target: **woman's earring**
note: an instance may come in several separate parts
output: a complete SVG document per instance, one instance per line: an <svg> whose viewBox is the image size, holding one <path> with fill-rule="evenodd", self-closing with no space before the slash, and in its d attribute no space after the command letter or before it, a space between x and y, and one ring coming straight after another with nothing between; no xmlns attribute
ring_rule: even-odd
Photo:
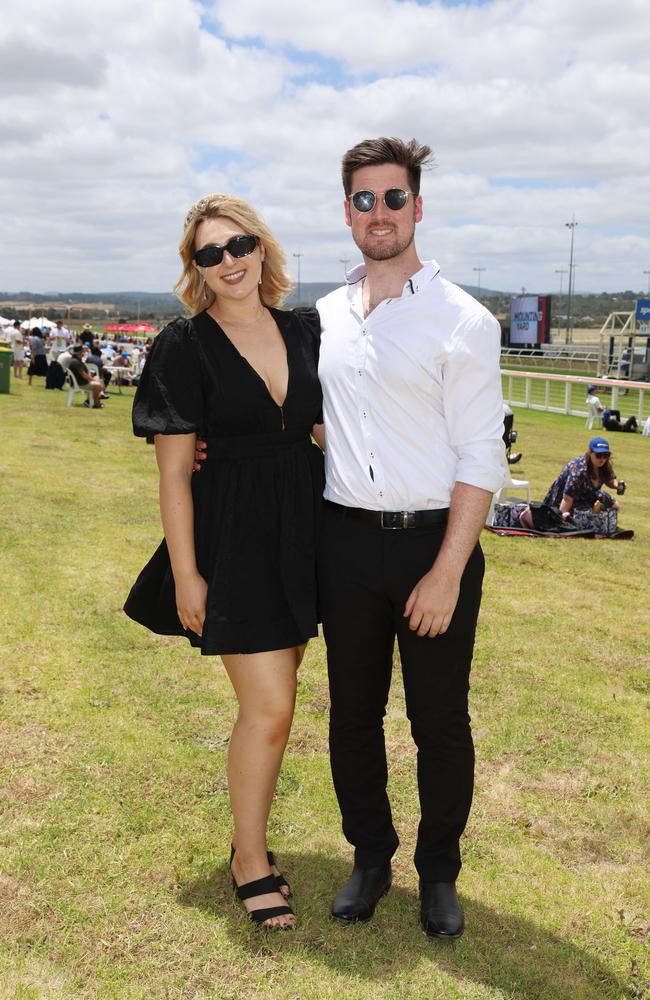
<svg viewBox="0 0 650 1000"><path fill-rule="evenodd" d="M209 291L207 283L204 278L203 281L203 296L206 301L209 299Z"/></svg>
<svg viewBox="0 0 650 1000"><path fill-rule="evenodd" d="M258 285L262 285L263 276L264 260L262 260L261 263L260 277L258 281Z"/></svg>

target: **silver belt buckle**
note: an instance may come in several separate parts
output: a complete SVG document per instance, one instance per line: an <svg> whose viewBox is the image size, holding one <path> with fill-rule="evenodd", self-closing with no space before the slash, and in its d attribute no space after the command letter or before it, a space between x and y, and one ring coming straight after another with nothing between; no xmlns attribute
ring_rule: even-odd
<svg viewBox="0 0 650 1000"><path fill-rule="evenodd" d="M396 513L402 513L402 524L396 523L390 525L384 524L384 515L389 512L381 511L381 528L385 530L398 530L407 529L409 526L409 517L411 512L405 511ZM395 513L394 511L389 513Z"/></svg>

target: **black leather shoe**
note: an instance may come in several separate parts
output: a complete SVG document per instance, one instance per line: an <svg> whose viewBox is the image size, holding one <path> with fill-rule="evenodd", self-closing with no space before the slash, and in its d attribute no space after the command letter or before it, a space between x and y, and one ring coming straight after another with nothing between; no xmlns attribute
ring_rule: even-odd
<svg viewBox="0 0 650 1000"><path fill-rule="evenodd" d="M331 914L335 919L347 923L371 920L378 902L388 891L391 885L392 873L390 862L382 866L365 869L355 865L347 882L335 897L332 907Z"/></svg>
<svg viewBox="0 0 650 1000"><path fill-rule="evenodd" d="M440 939L453 940L459 938L464 932L464 915L457 896L454 882L424 882L420 881L420 897L421 903L420 918L422 927L428 936Z"/></svg>

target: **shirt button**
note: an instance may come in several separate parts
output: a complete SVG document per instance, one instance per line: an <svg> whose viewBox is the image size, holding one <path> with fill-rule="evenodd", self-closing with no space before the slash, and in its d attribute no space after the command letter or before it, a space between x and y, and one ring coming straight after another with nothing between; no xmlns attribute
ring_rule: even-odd
<svg viewBox="0 0 650 1000"><path fill-rule="evenodd" d="M363 374L361 370L358 370L358 375L361 376L363 375L361 374Z"/></svg>
<svg viewBox="0 0 650 1000"><path fill-rule="evenodd" d="M369 455L370 453L370 458L374 458L375 457L374 452L370 452Z"/></svg>
<svg viewBox="0 0 650 1000"><path fill-rule="evenodd" d="M383 497L383 491L379 491L378 495L379 497Z"/></svg>
<svg viewBox="0 0 650 1000"><path fill-rule="evenodd" d="M365 419L367 415L366 412L366 411L362 411L362 414Z"/></svg>

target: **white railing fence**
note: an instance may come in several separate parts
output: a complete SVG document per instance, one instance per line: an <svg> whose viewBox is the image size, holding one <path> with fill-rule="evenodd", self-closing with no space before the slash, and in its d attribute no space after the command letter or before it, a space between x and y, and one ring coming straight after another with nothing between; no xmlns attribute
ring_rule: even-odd
<svg viewBox="0 0 650 1000"><path fill-rule="evenodd" d="M588 385L593 384L597 386L596 393L603 403L609 402L603 396L604 390L611 391L611 408L625 410L625 417L634 414L641 424L650 413L650 383L592 377L530 372L518 370L502 369L504 399L510 406L587 417L588 413L585 403ZM623 398L619 406L619 395Z"/></svg>

